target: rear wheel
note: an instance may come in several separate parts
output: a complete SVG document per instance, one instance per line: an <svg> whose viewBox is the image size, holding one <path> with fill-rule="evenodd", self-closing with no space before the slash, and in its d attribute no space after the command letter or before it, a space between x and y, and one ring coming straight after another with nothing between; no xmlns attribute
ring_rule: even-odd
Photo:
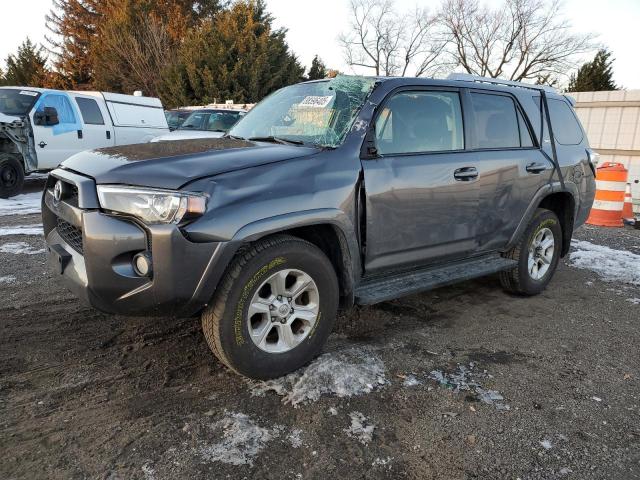
<svg viewBox="0 0 640 480"><path fill-rule="evenodd" d="M276 378L299 368L319 354L332 328L337 311L338 299L338 281L331 263L321 250L314 245L298 238L282 235L258 242L238 257L230 267L217 292L212 303L202 314L203 332L212 351L221 361L236 372L249 377L259 379Z"/></svg>
<svg viewBox="0 0 640 480"><path fill-rule="evenodd" d="M0 198L8 198L19 194L22 190L24 182L25 173L21 162L17 156L10 154L0 154Z"/></svg>
<svg viewBox="0 0 640 480"><path fill-rule="evenodd" d="M562 242L562 231L557 216L552 211L544 209L538 209L519 243L504 256L518 261L516 268L501 273L500 277L503 288L509 292L524 295L536 295L545 289L553 276L558 265Z"/></svg>

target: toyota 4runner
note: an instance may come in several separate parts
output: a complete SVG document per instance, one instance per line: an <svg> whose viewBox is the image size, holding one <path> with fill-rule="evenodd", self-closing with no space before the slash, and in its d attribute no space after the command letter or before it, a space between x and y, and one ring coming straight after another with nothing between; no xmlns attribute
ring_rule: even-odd
<svg viewBox="0 0 640 480"><path fill-rule="evenodd" d="M319 353L331 331L338 308L379 302L472 278L498 273L505 290L520 295L536 295L548 285L561 257L568 253L573 230L587 219L595 193L593 155L569 99L546 87L460 75L446 79L340 77L290 86L273 93L248 113L224 138L162 142L100 149L74 155L50 174L43 196L43 221L51 264L77 294L101 311L124 314L201 315L203 332L214 354L234 371L252 378L274 378L301 367Z"/></svg>

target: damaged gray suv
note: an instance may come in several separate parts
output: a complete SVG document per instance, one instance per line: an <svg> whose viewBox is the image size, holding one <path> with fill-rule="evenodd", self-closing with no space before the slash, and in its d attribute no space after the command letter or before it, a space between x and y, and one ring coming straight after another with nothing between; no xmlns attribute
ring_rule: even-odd
<svg viewBox="0 0 640 480"><path fill-rule="evenodd" d="M548 286L560 258L568 253L573 230L587 219L595 194L593 155L569 99L546 87L467 76L443 79L341 77L299 84L276 91L256 106L224 138L162 142L94 150L74 155L50 174L43 196L43 220L51 265L72 290L100 311L124 314L191 316L200 313L205 337L214 354L234 371L252 378L265 379L280 376L301 367L321 352L340 308L370 304L497 272L507 292L533 296Z"/></svg>

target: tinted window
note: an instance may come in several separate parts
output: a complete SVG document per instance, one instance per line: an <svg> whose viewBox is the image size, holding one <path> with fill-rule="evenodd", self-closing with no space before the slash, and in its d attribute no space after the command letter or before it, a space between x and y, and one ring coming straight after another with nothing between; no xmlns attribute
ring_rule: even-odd
<svg viewBox="0 0 640 480"><path fill-rule="evenodd" d="M462 116L459 95L453 92L402 92L393 96L386 104L383 110L376 120L376 131L377 147L380 154L394 154L428 152L459 150L464 149L464 140Z"/></svg>
<svg viewBox="0 0 640 480"><path fill-rule="evenodd" d="M557 142L561 144L570 145L580 144L583 138L583 134L579 124L570 106L562 100L548 99L549 108L553 129L554 136Z"/></svg>
<svg viewBox="0 0 640 480"><path fill-rule="evenodd" d="M76 97L75 99L77 103L81 113L83 120L85 124L100 125L104 125L104 120L99 107L96 101L92 99L82 98Z"/></svg>
<svg viewBox="0 0 640 480"><path fill-rule="evenodd" d="M479 93L472 93L471 96L475 114L476 124L477 140L479 148L516 148L521 146L520 134L518 120L514 101L508 96Z"/></svg>
<svg viewBox="0 0 640 480"><path fill-rule="evenodd" d="M520 110L518 108L517 111L518 123L520 135L520 142L522 147L533 147L533 143L531 135L529 129L525 120Z"/></svg>
<svg viewBox="0 0 640 480"><path fill-rule="evenodd" d="M76 124L76 118L73 109L69 100L65 95L55 94L48 94L39 100L37 110L39 112L43 112L45 107L52 107L56 109L58 116L59 124Z"/></svg>

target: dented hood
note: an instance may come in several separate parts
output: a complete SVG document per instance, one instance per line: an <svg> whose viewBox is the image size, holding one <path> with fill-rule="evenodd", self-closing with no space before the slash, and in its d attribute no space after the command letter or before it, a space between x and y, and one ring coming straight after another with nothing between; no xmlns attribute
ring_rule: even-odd
<svg viewBox="0 0 640 480"><path fill-rule="evenodd" d="M83 152L74 155L62 163L62 167L92 177L99 184L122 184L160 188L176 189L194 180L226 172L312 155L320 151L316 148L256 142L227 138L166 141L107 148Z"/></svg>

